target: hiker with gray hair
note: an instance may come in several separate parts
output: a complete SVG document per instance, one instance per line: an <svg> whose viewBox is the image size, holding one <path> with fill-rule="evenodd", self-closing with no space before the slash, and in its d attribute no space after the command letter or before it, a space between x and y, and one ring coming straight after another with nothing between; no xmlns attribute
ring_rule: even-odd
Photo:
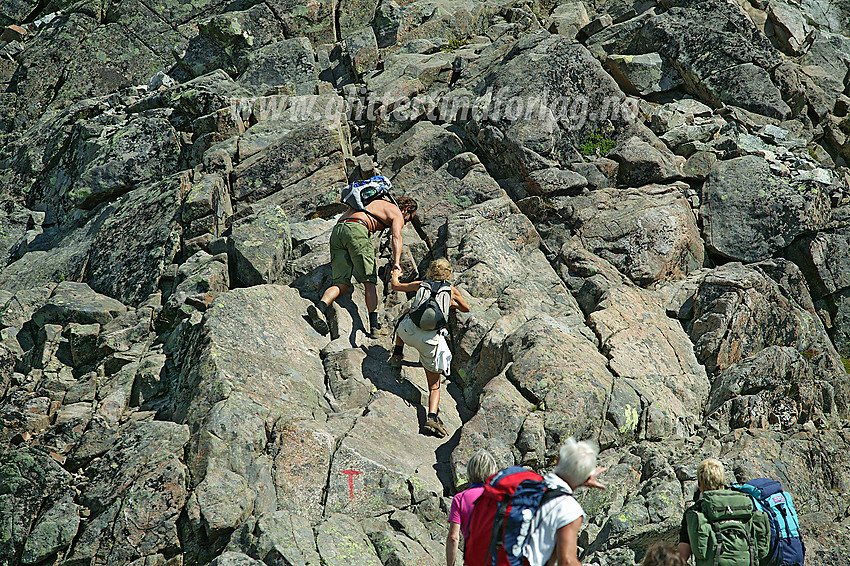
<svg viewBox="0 0 850 566"><path fill-rule="evenodd" d="M460 533L466 541L469 535L469 523L475 502L484 490L484 482L497 471L496 461L491 453L484 449L480 449L468 461L466 471L470 484L468 488L455 495L452 502L448 519L449 523L449 530L446 543L446 556L447 566L454 566L458 552Z"/></svg>
<svg viewBox="0 0 850 566"><path fill-rule="evenodd" d="M553 564L556 559L559 566L581 566L577 553L577 537L585 514L581 506L572 495L578 487L606 488L596 478L608 468L597 467L598 449L591 441L577 441L571 437L562 444L559 460L554 471L543 476L548 488L563 491L567 496L556 497L544 503L533 517L530 529L531 533L522 553L527 560L529 566L542 566L546 564Z"/></svg>

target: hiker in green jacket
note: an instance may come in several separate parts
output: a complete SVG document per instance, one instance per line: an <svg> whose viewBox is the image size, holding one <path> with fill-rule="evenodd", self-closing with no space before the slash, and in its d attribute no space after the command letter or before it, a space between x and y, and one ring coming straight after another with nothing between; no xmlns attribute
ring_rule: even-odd
<svg viewBox="0 0 850 566"><path fill-rule="evenodd" d="M333 229L330 240L330 247L332 274L332 284L323 294L319 302L308 307L307 314L313 327L322 335L330 333L326 318L328 307L341 295L350 289L352 272L356 279L364 284L367 310L369 314L369 337L375 338L386 333L377 319L378 296L377 289L377 269L374 245L371 235L390 227L392 236L393 268L400 270L400 261L402 249L402 229L405 224L412 221L418 207L416 201L409 197L399 197L397 205L381 198L368 203L364 212L349 207Z"/></svg>
<svg viewBox="0 0 850 566"><path fill-rule="evenodd" d="M685 563L694 553L697 566L752 566L768 555L770 543L770 529L766 514L755 509L749 496L739 492L726 489L724 466L718 459L708 458L700 463L697 470L699 499L685 511L680 530L677 552Z"/></svg>

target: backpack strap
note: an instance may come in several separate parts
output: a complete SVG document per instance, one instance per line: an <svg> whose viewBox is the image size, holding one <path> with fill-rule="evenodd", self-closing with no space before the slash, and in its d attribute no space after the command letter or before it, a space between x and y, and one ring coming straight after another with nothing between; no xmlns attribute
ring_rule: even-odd
<svg viewBox="0 0 850 566"><path fill-rule="evenodd" d="M572 494L565 491L561 489L546 489L541 498L540 505L541 508L544 504L561 496L572 496Z"/></svg>
<svg viewBox="0 0 850 566"><path fill-rule="evenodd" d="M374 214L370 212L364 208L362 211L372 218L377 222L383 227L380 231L381 231L390 227L386 224L379 218Z"/></svg>
<svg viewBox="0 0 850 566"><path fill-rule="evenodd" d="M496 566L498 551L498 545L504 538L504 532L508 503L505 499L499 502L493 525L490 543L484 562L485 566Z"/></svg>
<svg viewBox="0 0 850 566"><path fill-rule="evenodd" d="M758 562L756 549L750 533L752 524L752 516L747 523L746 535L750 560L750 566L758 566Z"/></svg>

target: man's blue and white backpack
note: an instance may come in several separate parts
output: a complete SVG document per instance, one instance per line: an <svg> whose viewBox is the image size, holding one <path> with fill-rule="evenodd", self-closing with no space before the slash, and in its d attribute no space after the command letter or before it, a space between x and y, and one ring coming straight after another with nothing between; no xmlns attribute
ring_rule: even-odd
<svg viewBox="0 0 850 566"><path fill-rule="evenodd" d="M342 188L340 198L342 202L348 205L355 210L364 211L367 204L380 198L384 198L397 205L397 203L391 194L392 184L389 179L381 175L376 175L367 180L361 180L355 181Z"/></svg>
<svg viewBox="0 0 850 566"><path fill-rule="evenodd" d="M752 480L746 483L731 485L732 489L745 493L753 499L756 509L763 511L768 515L771 531L770 553L760 566L804 566L805 546L802 540L799 528L799 521L790 494L784 491L780 483L774 480L762 478Z"/></svg>

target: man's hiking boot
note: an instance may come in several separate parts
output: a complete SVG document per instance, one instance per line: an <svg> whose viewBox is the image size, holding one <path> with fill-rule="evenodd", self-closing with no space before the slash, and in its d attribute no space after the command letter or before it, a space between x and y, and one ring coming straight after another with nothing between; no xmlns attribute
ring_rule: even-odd
<svg viewBox="0 0 850 566"><path fill-rule="evenodd" d="M317 332L324 336L329 333L329 327L322 312L314 305L310 305L307 310L307 314L311 324Z"/></svg>
<svg viewBox="0 0 850 566"><path fill-rule="evenodd" d="M383 328L380 323L374 325L370 325L370 331L368 335L370 339L377 339L383 336L387 336L389 333L388 329Z"/></svg>
<svg viewBox="0 0 850 566"><path fill-rule="evenodd" d="M401 354L392 354L389 359L389 366L395 369L399 369L402 367L403 355Z"/></svg>
<svg viewBox="0 0 850 566"><path fill-rule="evenodd" d="M435 415L431 416L429 415L424 423L423 428L426 432L430 433L440 438L444 438L448 435L448 431L444 426L440 418Z"/></svg>

